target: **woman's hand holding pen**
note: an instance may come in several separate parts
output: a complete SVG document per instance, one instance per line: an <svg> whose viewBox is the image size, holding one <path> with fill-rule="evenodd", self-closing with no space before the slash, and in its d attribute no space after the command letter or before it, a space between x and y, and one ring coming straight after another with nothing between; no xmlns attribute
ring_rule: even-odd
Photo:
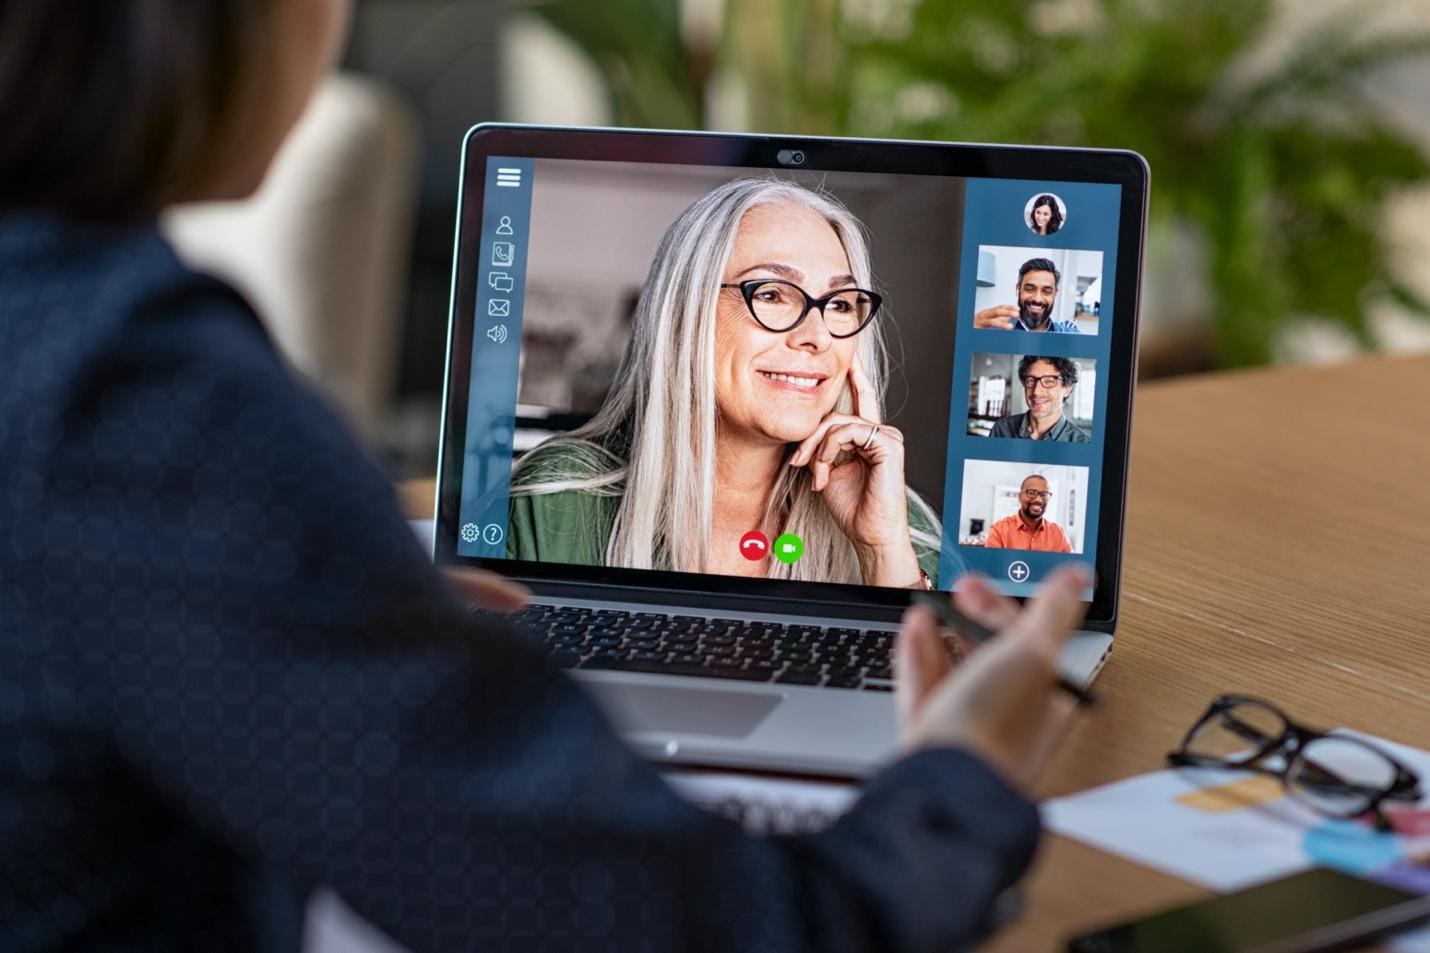
<svg viewBox="0 0 1430 953"><path fill-rule="evenodd" d="M832 517L857 550L865 584L909 588L922 578L909 534L903 433L883 423L875 390L856 358L847 375L854 403L854 414L831 413L822 420L813 433L799 444L789 461L792 466L808 466L814 491L821 493Z"/></svg>
<svg viewBox="0 0 1430 953"><path fill-rule="evenodd" d="M1011 784L1026 790L1044 766L1060 733L1061 715L1071 708L1071 699L1053 693L1061 650L1071 631L1081 623L1087 609L1083 599L1091 578L1085 567L1067 566L1054 570L1025 608L999 594L986 578L966 575L959 584L954 599L962 613L1002 634L970 652L967 660L955 668L932 613L921 607L912 607L905 614L895 653L896 695L906 748L961 747L979 755Z"/></svg>

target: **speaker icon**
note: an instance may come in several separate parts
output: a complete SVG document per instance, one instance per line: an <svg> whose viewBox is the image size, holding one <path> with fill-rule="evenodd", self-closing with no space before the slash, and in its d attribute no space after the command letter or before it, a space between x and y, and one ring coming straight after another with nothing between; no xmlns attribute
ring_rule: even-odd
<svg viewBox="0 0 1430 953"><path fill-rule="evenodd" d="M486 332L488 338L495 343L500 344L504 343L508 338L508 331L505 324L496 324Z"/></svg>

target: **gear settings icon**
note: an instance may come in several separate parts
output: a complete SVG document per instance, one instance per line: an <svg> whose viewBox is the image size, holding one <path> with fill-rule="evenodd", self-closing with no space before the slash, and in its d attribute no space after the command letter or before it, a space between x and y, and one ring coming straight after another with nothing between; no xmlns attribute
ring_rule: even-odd
<svg viewBox="0 0 1430 953"><path fill-rule="evenodd" d="M481 529L477 524L469 522L463 525L460 532L461 537L464 542L471 543L478 541L481 537Z"/></svg>

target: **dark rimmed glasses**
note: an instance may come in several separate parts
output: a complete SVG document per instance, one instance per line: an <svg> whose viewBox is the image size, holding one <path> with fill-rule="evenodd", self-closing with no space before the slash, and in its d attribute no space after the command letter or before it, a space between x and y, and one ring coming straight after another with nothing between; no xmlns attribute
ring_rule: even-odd
<svg viewBox="0 0 1430 953"><path fill-rule="evenodd" d="M813 309L821 313L830 335L835 338L847 338L856 335L868 325L877 313L883 298L874 292L858 288L839 289L821 298L814 298L798 285L780 279L752 279L735 284L721 284L721 289L739 289L751 315L766 330L779 333L791 331L802 323Z"/></svg>
<svg viewBox="0 0 1430 953"><path fill-rule="evenodd" d="M1270 702L1250 696L1226 695L1218 697L1189 731L1178 750L1167 755L1168 765L1244 769L1279 778L1292 796L1309 807L1335 818L1355 818L1372 812L1379 829L1391 827L1381 807L1385 801L1416 802L1422 795L1418 777L1392 756L1369 742L1350 736L1312 730L1293 722Z"/></svg>

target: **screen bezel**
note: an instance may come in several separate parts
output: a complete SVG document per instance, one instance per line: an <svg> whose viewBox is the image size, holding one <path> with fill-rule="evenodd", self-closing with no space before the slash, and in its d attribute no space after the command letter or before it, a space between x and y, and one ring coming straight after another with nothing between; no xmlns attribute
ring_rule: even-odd
<svg viewBox="0 0 1430 953"><path fill-rule="evenodd" d="M1098 579L1084 627L1109 633L1115 626L1119 601L1132 399L1135 388L1137 330L1148 180L1146 160L1130 151L741 134L481 124L469 131L463 146L439 454L433 557L439 565L469 565L495 570L553 594L721 607L722 602L748 610L877 619L894 618L909 602L908 591L871 586L807 582L461 556L456 553L463 454L479 269L461 264L477 261L484 199L481 171L488 156L697 165L780 171L780 150L803 152L802 170L933 175L1107 183L1122 186L1108 390L1099 529L1095 565Z"/></svg>

